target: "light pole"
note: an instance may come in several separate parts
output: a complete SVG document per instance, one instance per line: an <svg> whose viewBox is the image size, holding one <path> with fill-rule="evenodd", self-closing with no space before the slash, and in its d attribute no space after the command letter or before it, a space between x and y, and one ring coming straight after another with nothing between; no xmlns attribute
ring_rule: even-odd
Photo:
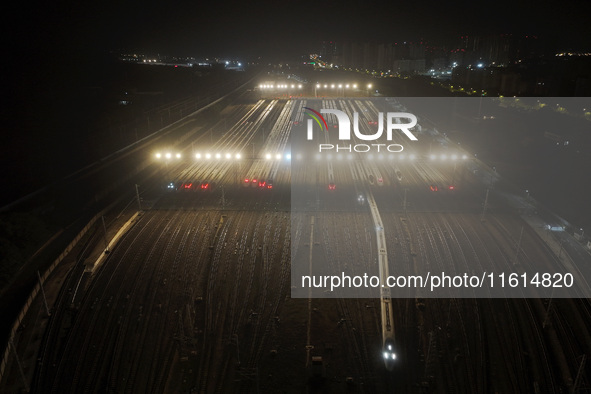
<svg viewBox="0 0 591 394"><path fill-rule="evenodd" d="M488 201L489 194L489 190L487 187L485 199L483 206L483 213L482 211L481 221L484 221L484 218L486 213Z"/></svg>
<svg viewBox="0 0 591 394"><path fill-rule="evenodd" d="M109 250L108 244L106 227L104 217L104 215L101 216L104 233L105 251L104 251L107 255L110 251Z"/></svg>
<svg viewBox="0 0 591 394"><path fill-rule="evenodd" d="M139 191L139 185L137 184L135 184L136 194L138 205L138 206L140 212L142 210L141 205L141 203Z"/></svg>

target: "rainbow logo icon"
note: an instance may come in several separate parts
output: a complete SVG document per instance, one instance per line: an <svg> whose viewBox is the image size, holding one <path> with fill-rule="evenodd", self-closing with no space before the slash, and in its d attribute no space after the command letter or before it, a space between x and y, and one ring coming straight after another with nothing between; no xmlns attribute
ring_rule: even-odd
<svg viewBox="0 0 591 394"><path fill-rule="evenodd" d="M324 127L327 132L328 128L327 123L323 116L318 112L311 108L307 107L302 107L306 110L311 111L307 114L309 115L314 119L319 126L322 131L323 126L322 126L324 123Z"/></svg>

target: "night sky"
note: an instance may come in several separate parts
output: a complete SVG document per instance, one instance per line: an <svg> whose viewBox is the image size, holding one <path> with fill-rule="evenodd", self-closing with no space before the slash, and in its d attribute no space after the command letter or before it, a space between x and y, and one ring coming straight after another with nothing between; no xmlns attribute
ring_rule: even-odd
<svg viewBox="0 0 591 394"><path fill-rule="evenodd" d="M261 1L257 2L229 0L212 3L197 1L155 2L151 1L51 2L20 2L4 7L5 27L9 36L8 47L14 53L51 55L58 51L88 53L98 50L130 50L147 53L158 53L170 55L272 56L281 55L286 56L314 51L321 40L371 40L377 42L391 42L395 40L434 40L468 34L506 33L538 35L560 49L579 49L587 44L591 35L588 18L591 13L591 2L570 0L562 1L435 1L431 0L403 1Z"/></svg>

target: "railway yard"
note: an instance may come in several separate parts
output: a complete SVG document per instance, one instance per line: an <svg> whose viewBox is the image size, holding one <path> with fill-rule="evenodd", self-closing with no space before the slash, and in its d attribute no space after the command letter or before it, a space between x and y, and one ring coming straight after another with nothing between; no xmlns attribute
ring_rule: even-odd
<svg viewBox="0 0 591 394"><path fill-rule="evenodd" d="M591 254L567 267L527 220L533 209L525 197L509 198L503 179L424 124L416 142L397 132L389 143L404 145L404 152L350 152L337 137L335 118L326 114L327 132L316 130L315 141L306 140L307 108L325 108L360 114L359 122L365 134L376 128L380 111L410 112L400 102L359 98L266 98L249 91L238 104L227 106L214 126L202 128L178 144L148 149L156 174L142 191L142 210L100 266L80 265L70 271L57 298L39 349L30 391L41 393L264 393L341 392L364 393L576 393L591 387L586 355L591 354L591 305L587 299L525 289L454 289L433 294L427 289L400 287L384 290L372 288L305 288L301 275L424 275L437 272L473 274L511 272L573 272L576 284L572 294L588 295L587 276ZM386 344L394 344L397 359L385 365L383 354ZM0 388L15 393L19 378L16 371ZM342 146L341 152L318 152L318 143ZM102 245L100 230L89 241L89 251ZM350 143L371 144L354 138Z"/></svg>

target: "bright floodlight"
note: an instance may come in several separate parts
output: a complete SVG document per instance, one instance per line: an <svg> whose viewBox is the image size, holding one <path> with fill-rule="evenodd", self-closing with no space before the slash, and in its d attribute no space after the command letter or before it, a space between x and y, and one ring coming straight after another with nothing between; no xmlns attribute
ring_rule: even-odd
<svg viewBox="0 0 591 394"><path fill-rule="evenodd" d="M324 88L327 88L329 86L326 84L325 83Z"/></svg>
<svg viewBox="0 0 591 394"><path fill-rule="evenodd" d="M229 153L228 153L225 155L226 159L230 159L231 158L231 154Z"/></svg>
<svg viewBox="0 0 591 394"><path fill-rule="evenodd" d="M240 159L241 157L241 156L238 152L235 156L236 159Z"/></svg>
<svg viewBox="0 0 591 394"><path fill-rule="evenodd" d="M181 154L179 153L177 153L176 156L176 158L181 158Z"/></svg>
<svg viewBox="0 0 591 394"><path fill-rule="evenodd" d="M340 84L339 83L338 88L342 88L342 84Z"/></svg>
<svg viewBox="0 0 591 394"><path fill-rule="evenodd" d="M316 88L320 88L321 86L322 85L318 84L317 83Z"/></svg>
<svg viewBox="0 0 591 394"><path fill-rule="evenodd" d="M467 159L467 155L464 154L462 157L463 160L466 160Z"/></svg>
<svg viewBox="0 0 591 394"><path fill-rule="evenodd" d="M267 153L265 156L265 157L267 160L271 159L271 154Z"/></svg>
<svg viewBox="0 0 591 394"><path fill-rule="evenodd" d="M291 154L289 153L285 155L285 157L287 160L291 160Z"/></svg>
<svg viewBox="0 0 591 394"><path fill-rule="evenodd" d="M295 88L295 85L293 84L292 83L291 88Z"/></svg>
<svg viewBox="0 0 591 394"><path fill-rule="evenodd" d="M156 153L156 155L155 155L157 159L160 159L161 158L161 154L160 153Z"/></svg>
<svg viewBox="0 0 591 394"><path fill-rule="evenodd" d="M345 87L348 88L351 86L348 84L347 83Z"/></svg>
<svg viewBox="0 0 591 394"><path fill-rule="evenodd" d="M368 88L372 88L372 84L368 84L367 86Z"/></svg>
<svg viewBox="0 0 591 394"><path fill-rule="evenodd" d="M331 84L331 88L334 88L336 86L333 84Z"/></svg>
<svg viewBox="0 0 591 394"><path fill-rule="evenodd" d="M353 84L353 88L356 89L357 88L357 84Z"/></svg>
<svg viewBox="0 0 591 394"><path fill-rule="evenodd" d="M282 155L278 153L279 154L276 154L275 158L278 160L280 160L282 156Z"/></svg>
<svg viewBox="0 0 591 394"><path fill-rule="evenodd" d="M165 155L167 159L170 159L171 158L171 154L170 153L166 153L166 155Z"/></svg>
<svg viewBox="0 0 591 394"><path fill-rule="evenodd" d="M216 159L220 159L221 158L221 154L219 153L218 153L215 155Z"/></svg>
<svg viewBox="0 0 591 394"><path fill-rule="evenodd" d="M207 158L205 159L210 159L211 158L211 154L210 153L206 153L205 157Z"/></svg>
<svg viewBox="0 0 591 394"><path fill-rule="evenodd" d="M298 84L298 88L302 89L300 88L302 88L302 84Z"/></svg>
<svg viewBox="0 0 591 394"><path fill-rule="evenodd" d="M200 159L201 158L201 154L199 153L198 153L195 155L197 159Z"/></svg>

